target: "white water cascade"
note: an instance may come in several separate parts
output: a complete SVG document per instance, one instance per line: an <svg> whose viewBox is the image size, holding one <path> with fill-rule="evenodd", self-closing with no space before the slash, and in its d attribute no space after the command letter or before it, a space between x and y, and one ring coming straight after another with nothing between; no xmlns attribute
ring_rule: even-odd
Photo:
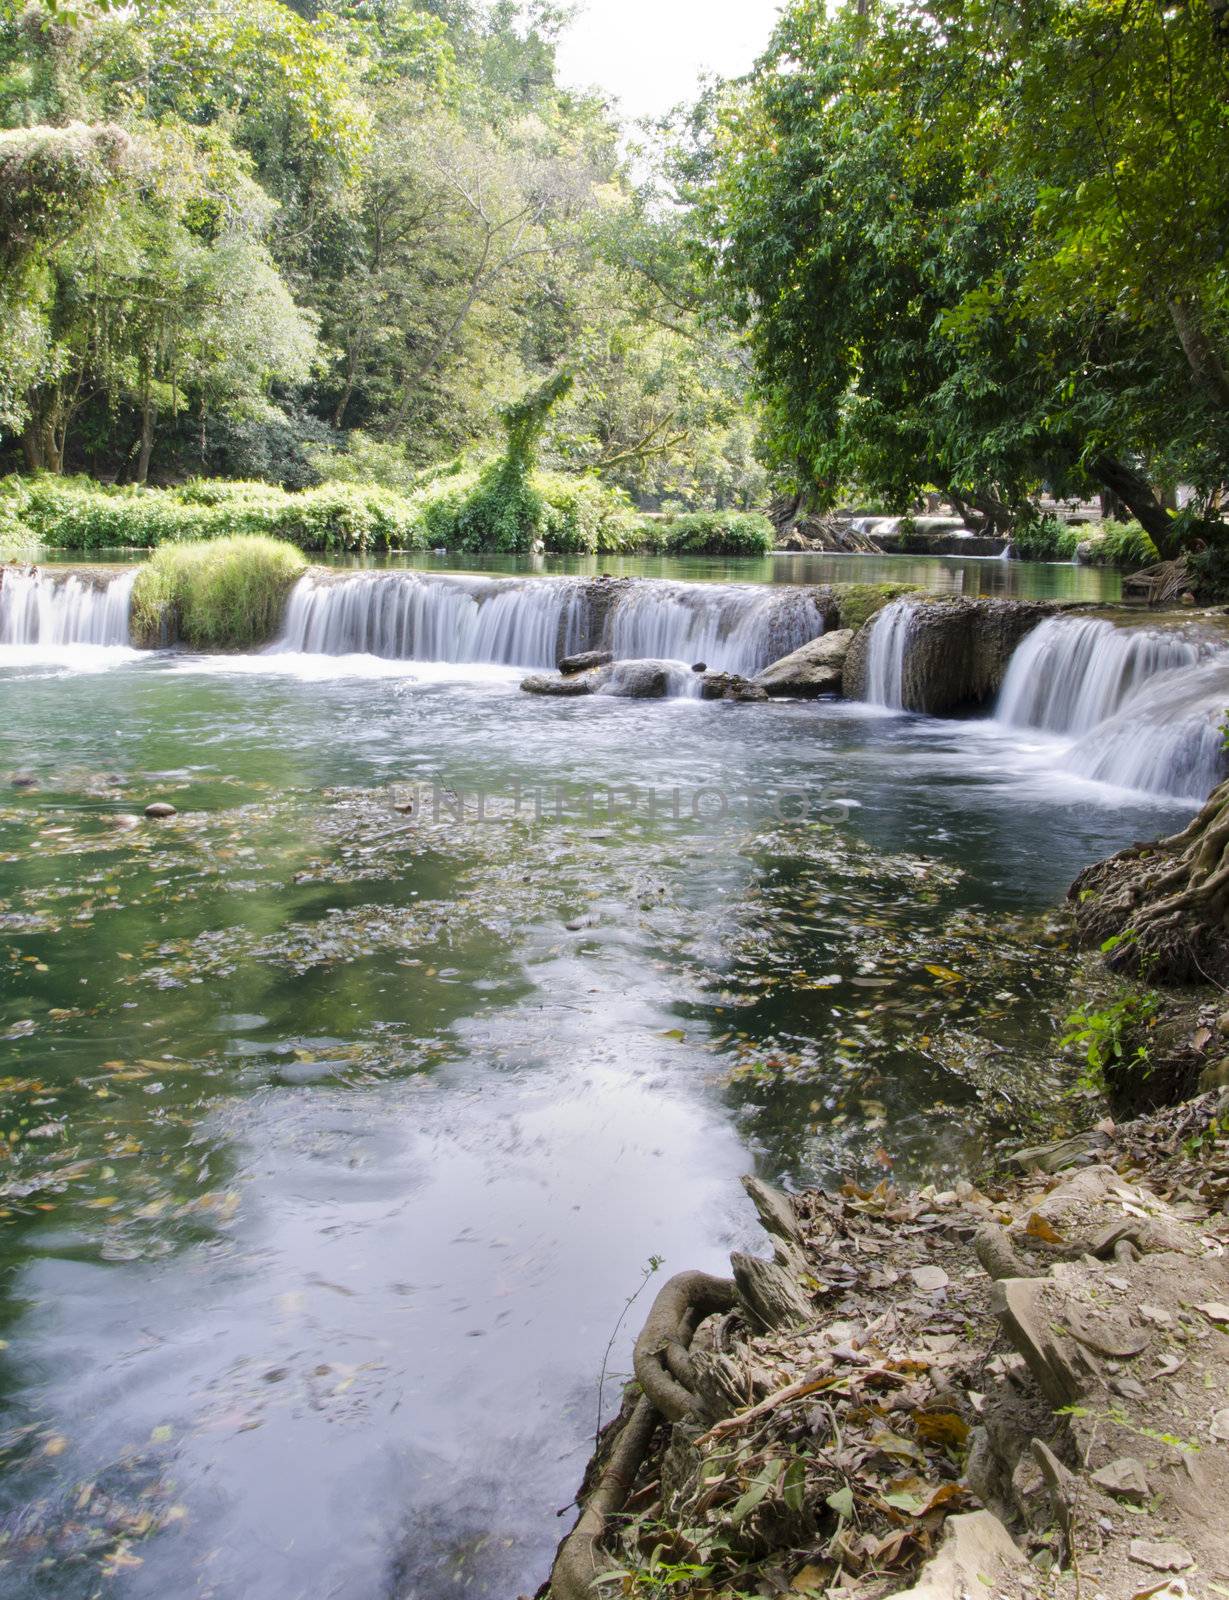
<svg viewBox="0 0 1229 1600"><path fill-rule="evenodd" d="M866 672L866 701L893 709L902 709L904 705L904 673L907 645L914 617L914 608L905 602L897 601L884 606L873 619L870 626Z"/></svg>
<svg viewBox="0 0 1229 1600"><path fill-rule="evenodd" d="M1201 801L1226 773L1219 725L1229 704L1229 651L1170 632L1120 627L1101 619L1058 617L1045 620L1022 641L1011 658L995 714L999 723L1064 736L1072 741L1057 759L1060 769L1116 786Z"/></svg>
<svg viewBox="0 0 1229 1600"><path fill-rule="evenodd" d="M1013 725L1072 735L1087 733L1118 711L1153 675L1195 665L1201 654L1200 646L1176 633L1119 627L1101 618L1052 617L1037 625L1013 652L995 710L998 721Z"/></svg>
<svg viewBox="0 0 1229 1600"><path fill-rule="evenodd" d="M327 655L368 654L390 659L531 666L553 665L559 655L583 648L584 599L581 584L573 580L504 580L474 577L405 573L368 573L334 580L310 574L298 581L288 602L282 633L273 650Z"/></svg>
<svg viewBox="0 0 1229 1600"><path fill-rule="evenodd" d="M823 618L811 594L802 588L551 578L524 579L383 572L334 579L311 573L299 581L289 598L283 630L274 650L332 655L363 653L395 659L550 668L564 654L592 648L609 648L617 658L665 658L749 675L823 632Z"/></svg>
<svg viewBox="0 0 1229 1600"><path fill-rule="evenodd" d="M656 583L632 583L621 590L609 608L600 643L618 658L662 658L705 664L711 668L750 676L823 633L824 619L808 590L785 587Z"/></svg>
<svg viewBox="0 0 1229 1600"><path fill-rule="evenodd" d="M101 585L75 574L59 576L51 569L7 569L0 573L0 646L126 646L130 643L129 610L136 569L128 569Z"/></svg>

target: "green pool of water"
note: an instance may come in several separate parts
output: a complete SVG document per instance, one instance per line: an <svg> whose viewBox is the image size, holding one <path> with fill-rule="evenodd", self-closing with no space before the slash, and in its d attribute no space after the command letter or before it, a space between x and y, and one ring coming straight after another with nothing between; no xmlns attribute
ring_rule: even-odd
<svg viewBox="0 0 1229 1600"><path fill-rule="evenodd" d="M942 1173L981 1156L988 1140L1054 1092L1049 1029L1069 972L1065 925L1054 909L1080 865L1181 815L1054 775L1042 742L983 723L932 723L841 704L546 702L517 693L515 672L266 658L227 661L113 652L86 671L0 659L0 773L27 772L38 787L0 790L0 1426L0 1590L12 1596L481 1596L530 1592L544 1573L595 1428L596 1376L612 1329L647 1260L720 1270L732 1245L761 1246L736 1178L749 1167L785 1182ZM152 798L179 807L168 823L140 819ZM626 1371L630 1326L615 1345L614 1370Z"/></svg>

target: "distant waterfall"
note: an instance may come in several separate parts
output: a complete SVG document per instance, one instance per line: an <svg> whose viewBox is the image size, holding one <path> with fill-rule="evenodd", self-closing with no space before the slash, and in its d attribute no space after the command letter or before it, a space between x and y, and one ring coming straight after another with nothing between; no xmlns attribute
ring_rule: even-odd
<svg viewBox="0 0 1229 1600"><path fill-rule="evenodd" d="M1118 627L1105 619L1053 617L1036 626L1013 653L998 701L996 716L1002 723L1073 735L1088 732L1116 712L1155 674L1195 665L1200 656L1199 646L1175 633Z"/></svg>
<svg viewBox="0 0 1229 1600"><path fill-rule="evenodd" d="M395 659L550 668L564 655L584 649L607 648L618 658L666 658L749 674L823 633L823 618L811 593L802 588L550 578L522 579L386 572L337 579L309 573L293 589L276 650L333 655L363 653Z"/></svg>
<svg viewBox="0 0 1229 1600"><path fill-rule="evenodd" d="M1100 619L1057 617L1042 622L1013 652L995 714L1000 723L1068 736L1072 741L1057 763L1063 769L1104 783L1177 797L1202 800L1226 773L1219 725L1229 707L1229 653L1173 633L1115 626Z"/></svg>
<svg viewBox="0 0 1229 1600"><path fill-rule="evenodd" d="M129 610L136 569L125 570L102 586L75 574L59 577L53 569L5 569L0 569L0 645L49 646L85 645L102 646L126 646L130 643Z"/></svg>
<svg viewBox="0 0 1229 1600"><path fill-rule="evenodd" d="M904 707L904 673L907 642L914 618L912 606L897 600L885 606L871 620L866 669L866 701L899 710Z"/></svg>

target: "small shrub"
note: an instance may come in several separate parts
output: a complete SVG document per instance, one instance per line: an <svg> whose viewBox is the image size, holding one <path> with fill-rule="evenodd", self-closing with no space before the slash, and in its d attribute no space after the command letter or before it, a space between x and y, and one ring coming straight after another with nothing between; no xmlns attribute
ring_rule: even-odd
<svg viewBox="0 0 1229 1600"><path fill-rule="evenodd" d="M542 537L546 549L553 553L623 553L642 548L639 526L629 498L623 490L606 488L594 478L541 473L534 480L545 506Z"/></svg>
<svg viewBox="0 0 1229 1600"><path fill-rule="evenodd" d="M303 554L289 543L261 535L241 535L190 543L168 543L158 548L138 574L132 597L132 629L134 638L151 645L168 638L202 649L250 649L269 642L279 629L287 591L307 566Z"/></svg>
<svg viewBox="0 0 1229 1600"><path fill-rule="evenodd" d="M1110 1075L1121 1075L1129 1065L1138 1071L1147 1068L1150 1052L1144 1034L1160 1011L1161 997L1153 991L1130 990L1101 1006L1086 1005L1065 1018L1066 1033L1060 1041L1060 1048L1076 1048L1083 1057L1084 1067L1078 1087L1095 1092L1105 1092ZM1106 943L1102 948L1106 953L1115 944L1135 936L1128 933Z"/></svg>
<svg viewBox="0 0 1229 1600"><path fill-rule="evenodd" d="M638 532L630 501L622 491L607 489L594 478L536 472L521 483L510 484L489 468L481 472L458 473L435 480L411 497L415 524L426 546L459 550L525 553L540 539L546 551L557 554L622 552L639 548Z"/></svg>
<svg viewBox="0 0 1229 1600"><path fill-rule="evenodd" d="M1047 516L1021 523L1013 529L1011 541L1012 554L1015 559L1046 562L1069 561L1074 557L1082 536L1081 530L1067 525L1054 516Z"/></svg>
<svg viewBox="0 0 1229 1600"><path fill-rule="evenodd" d="M38 554L38 540L26 522L26 496L22 490L20 480L10 478L4 486L5 492L0 493L0 561L30 561Z"/></svg>
<svg viewBox="0 0 1229 1600"><path fill-rule="evenodd" d="M769 519L761 513L732 511L698 511L670 517L654 524L653 541L660 550L670 555L761 556L770 553L775 543L775 532Z"/></svg>
<svg viewBox="0 0 1229 1600"><path fill-rule="evenodd" d="M1080 558L1089 565L1121 568L1132 572L1160 561L1159 553L1151 539L1138 522L1101 522L1081 531L1081 543L1084 547Z"/></svg>
<svg viewBox="0 0 1229 1600"><path fill-rule="evenodd" d="M1192 578L1192 585L1197 598L1206 602L1221 602L1229 600L1229 550L1224 543L1218 541L1188 556L1188 563Z"/></svg>

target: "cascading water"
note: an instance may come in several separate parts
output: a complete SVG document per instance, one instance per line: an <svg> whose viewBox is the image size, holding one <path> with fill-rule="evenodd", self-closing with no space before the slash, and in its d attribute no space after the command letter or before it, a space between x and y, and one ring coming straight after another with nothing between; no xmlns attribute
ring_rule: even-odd
<svg viewBox="0 0 1229 1600"><path fill-rule="evenodd" d="M9 567L0 574L0 646L126 646L130 643L129 614L136 569L128 569L101 586L72 573L63 577L44 569L17 570Z"/></svg>
<svg viewBox="0 0 1229 1600"><path fill-rule="evenodd" d="M369 654L390 659L536 666L553 665L560 656L583 647L586 610L582 585L574 580L512 580L403 573L372 573L335 580L309 575L298 581L288 602L282 633L274 650L328 655Z"/></svg>
<svg viewBox="0 0 1229 1600"><path fill-rule="evenodd" d="M1229 706L1229 654L1221 654L1192 667L1153 677L1120 710L1077 742L1063 760L1064 767L1085 777L1125 787L1202 801L1225 776L1224 737L1220 727Z"/></svg>
<svg viewBox="0 0 1229 1600"><path fill-rule="evenodd" d="M1102 619L1055 617L1040 624L1013 652L995 714L1000 724L1034 729L1073 740L1057 761L1061 769L1116 786L1182 798L1203 799L1224 775L1225 762L1219 725L1229 704L1229 652L1172 632L1119 628Z"/></svg>
<svg viewBox="0 0 1229 1600"><path fill-rule="evenodd" d="M866 672L866 700L893 709L902 709L904 705L904 673L907 645L914 616L913 607L904 602L896 601L884 606L871 621Z"/></svg>
<svg viewBox="0 0 1229 1600"><path fill-rule="evenodd" d="M996 716L1001 723L1075 735L1088 732L1118 711L1153 675L1195 665L1201 653L1199 645L1175 633L1121 628L1103 619L1054 617L1041 622L1014 651L997 701Z"/></svg>
<svg viewBox="0 0 1229 1600"><path fill-rule="evenodd" d="M336 580L309 573L291 593L277 651L333 655L364 653L395 659L550 668L562 655L589 648L609 648L617 658L653 658L705 663L715 669L749 674L823 633L823 617L810 593L803 588L671 584L553 578L513 579L410 573L371 573Z"/></svg>
<svg viewBox="0 0 1229 1600"><path fill-rule="evenodd" d="M620 658L657 658L704 664L722 671L751 675L823 633L824 619L807 590L771 586L679 585L656 582L623 586L609 607L599 643Z"/></svg>

